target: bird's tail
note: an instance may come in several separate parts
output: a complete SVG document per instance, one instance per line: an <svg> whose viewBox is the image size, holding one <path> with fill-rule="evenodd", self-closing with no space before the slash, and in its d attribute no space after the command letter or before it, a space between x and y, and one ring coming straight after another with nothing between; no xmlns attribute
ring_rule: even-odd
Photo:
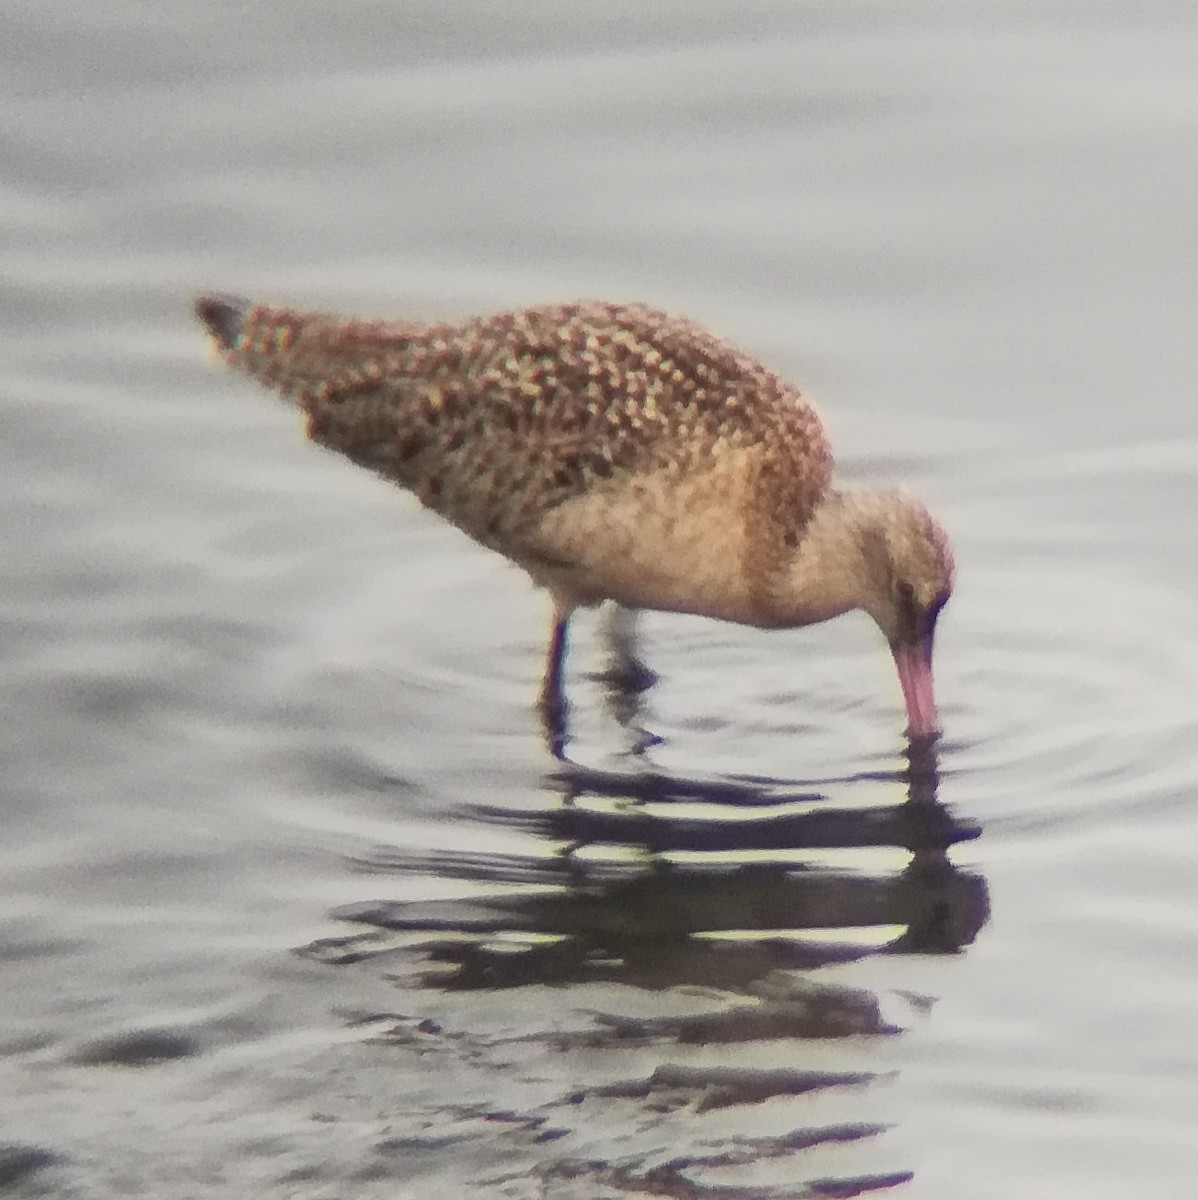
<svg viewBox="0 0 1198 1200"><path fill-rule="evenodd" d="M219 352L225 354L232 351L243 335L250 306L247 301L235 296L220 294L201 294L195 299L195 313L205 326Z"/></svg>
<svg viewBox="0 0 1198 1200"><path fill-rule="evenodd" d="M380 378L390 359L410 347L419 327L402 323L348 321L328 314L299 312L288 309L254 304L236 296L204 293L195 299L195 313L208 331L214 349L223 361L307 408L331 390L341 391L369 385Z"/></svg>

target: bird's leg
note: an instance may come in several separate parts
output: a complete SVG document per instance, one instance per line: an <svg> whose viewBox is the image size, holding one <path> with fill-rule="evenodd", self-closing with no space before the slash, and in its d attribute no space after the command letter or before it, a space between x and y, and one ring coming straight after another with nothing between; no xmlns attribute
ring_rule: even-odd
<svg viewBox="0 0 1198 1200"><path fill-rule="evenodd" d="M602 677L606 686L608 703L617 722L623 729L634 736L631 753L638 756L661 740L641 726L641 695L657 682L657 675L640 660L635 651L637 611L613 604L605 620L609 647L609 667Z"/></svg>
<svg viewBox="0 0 1198 1200"><path fill-rule="evenodd" d="M567 724L568 706L565 698L563 684L563 668L567 642L567 628L571 610L555 603L553 621L539 703L543 726L550 752L555 758L562 759L567 738Z"/></svg>
<svg viewBox="0 0 1198 1200"><path fill-rule="evenodd" d="M636 637L637 611L614 603L610 607L607 619L607 633L610 651L609 667L605 677L620 692L637 694L648 690L657 683L658 677L636 654Z"/></svg>

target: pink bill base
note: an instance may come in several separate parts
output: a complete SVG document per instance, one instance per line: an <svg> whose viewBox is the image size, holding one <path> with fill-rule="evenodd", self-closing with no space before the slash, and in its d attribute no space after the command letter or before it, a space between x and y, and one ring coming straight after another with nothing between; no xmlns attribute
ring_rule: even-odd
<svg viewBox="0 0 1198 1200"><path fill-rule="evenodd" d="M909 735L915 737L929 736L938 732L931 665L931 645L917 645L891 647L902 690L906 709Z"/></svg>

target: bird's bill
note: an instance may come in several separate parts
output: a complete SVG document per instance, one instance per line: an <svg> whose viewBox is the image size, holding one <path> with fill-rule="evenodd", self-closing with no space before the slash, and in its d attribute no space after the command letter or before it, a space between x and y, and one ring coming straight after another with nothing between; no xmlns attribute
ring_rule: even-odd
<svg viewBox="0 0 1198 1200"><path fill-rule="evenodd" d="M908 724L907 733L913 737L925 737L938 732L932 673L932 640L929 635L924 641L906 645L895 645L891 647L903 694Z"/></svg>

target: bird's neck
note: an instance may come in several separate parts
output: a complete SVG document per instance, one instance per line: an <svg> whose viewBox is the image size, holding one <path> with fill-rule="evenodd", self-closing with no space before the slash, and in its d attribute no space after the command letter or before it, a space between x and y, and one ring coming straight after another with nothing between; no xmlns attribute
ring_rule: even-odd
<svg viewBox="0 0 1198 1200"><path fill-rule="evenodd" d="M774 600L778 625L795 626L817 623L864 606L873 586L865 546L876 508L875 498L868 493L830 490L814 511L787 565L784 578Z"/></svg>

